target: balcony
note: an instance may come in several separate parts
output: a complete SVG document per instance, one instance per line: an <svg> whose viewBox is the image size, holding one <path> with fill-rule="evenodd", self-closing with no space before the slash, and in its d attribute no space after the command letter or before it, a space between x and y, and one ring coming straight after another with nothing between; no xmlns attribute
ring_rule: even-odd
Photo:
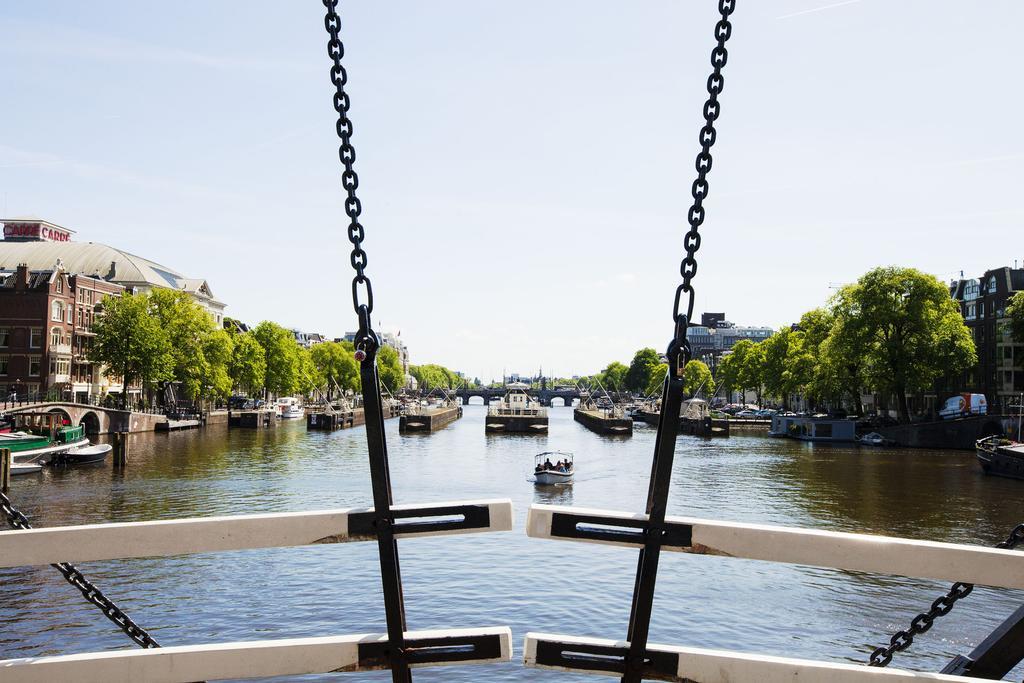
<svg viewBox="0 0 1024 683"><path fill-rule="evenodd" d="M70 356L72 353L72 347L70 343L64 344L51 344L49 348L50 354L55 355L63 355Z"/></svg>
<svg viewBox="0 0 1024 683"><path fill-rule="evenodd" d="M71 378L70 374L52 373L47 376L47 382L48 386L53 386L57 384L62 384L70 382Z"/></svg>

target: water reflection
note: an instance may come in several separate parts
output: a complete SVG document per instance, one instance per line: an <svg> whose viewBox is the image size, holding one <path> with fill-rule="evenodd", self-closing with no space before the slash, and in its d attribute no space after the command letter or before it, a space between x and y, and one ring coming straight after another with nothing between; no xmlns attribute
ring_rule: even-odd
<svg viewBox="0 0 1024 683"><path fill-rule="evenodd" d="M508 624L513 628L516 662L495 667L467 667L417 672L416 681L560 681L587 678L524 670L518 663L523 633L539 630L624 638L637 552L613 547L529 539L522 529L531 502L643 511L655 430L638 424L632 440L597 436L573 421L571 409L553 408L547 435L485 435L483 406L467 406L463 419L432 435L398 435L396 419L387 422L394 495L399 504L511 496L515 507L514 532L402 541L400 547L411 628ZM969 453L853 449L738 435L716 441L680 436L669 513L977 543L995 542L1022 517L1023 482L982 477ZM16 479L11 495L39 526L364 506L371 500L364 432L307 433L301 423L266 431L208 430L132 437L129 468L72 468ZM87 572L166 645L309 636L384 630L375 544L353 543L88 564ZM859 661L946 589L939 583L731 559L670 553L664 557L651 633L655 641L804 657ZM126 648L128 643L48 567L0 570L0 658ZM952 655L966 652L1024 599L1023 593L980 589L898 659L902 666L937 672ZM533 455L546 450L574 451L578 473L572 486L537 487L532 482ZM372 674L358 680L387 681L388 674Z"/></svg>

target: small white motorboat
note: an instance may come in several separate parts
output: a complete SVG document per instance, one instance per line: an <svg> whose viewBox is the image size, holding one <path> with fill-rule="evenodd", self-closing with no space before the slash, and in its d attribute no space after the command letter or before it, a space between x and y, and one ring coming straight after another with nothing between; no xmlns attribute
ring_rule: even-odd
<svg viewBox="0 0 1024 683"><path fill-rule="evenodd" d="M83 447L75 448L63 453L55 455L48 460L46 464L55 465L75 465L100 463L104 461L113 448L111 444L98 444Z"/></svg>
<svg viewBox="0 0 1024 683"><path fill-rule="evenodd" d="M43 468L41 464L35 463L16 463L11 466L10 473L12 476L21 475L33 474L41 472Z"/></svg>
<svg viewBox="0 0 1024 683"><path fill-rule="evenodd" d="M541 453L535 456L535 485L551 485L571 483L575 472L574 465L574 457L572 453L553 451Z"/></svg>
<svg viewBox="0 0 1024 683"><path fill-rule="evenodd" d="M883 446L892 445L891 441L880 434L874 432L863 435L858 439L858 443L871 446Z"/></svg>

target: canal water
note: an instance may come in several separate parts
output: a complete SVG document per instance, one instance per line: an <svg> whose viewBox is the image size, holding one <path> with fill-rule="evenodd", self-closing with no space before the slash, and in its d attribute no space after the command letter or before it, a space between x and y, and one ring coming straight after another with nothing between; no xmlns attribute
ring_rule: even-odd
<svg viewBox="0 0 1024 683"><path fill-rule="evenodd" d="M655 430L640 425L631 438L597 436L574 422L570 408L552 408L549 436L484 435L484 407L468 406L463 419L432 435L398 435L396 419L387 422L395 500L400 504L506 497L516 506L513 532L404 540L400 544L409 625L412 629L510 625L515 649L512 664L417 670L417 681L543 681L608 679L523 669L522 637L528 630L623 639L628 618L637 551L596 545L529 539L524 532L526 509L535 502L638 511L643 510ZM992 545L1024 517L1024 482L982 476L971 452L863 449L738 435L719 440L679 437L669 514ZM108 465L55 471L16 479L10 496L38 526L369 506L371 497L363 429L308 433L302 423L289 423L271 431L217 429L133 436L131 465L121 473ZM354 543L85 564L86 573L164 645L173 645L385 631L375 543ZM663 554L650 641L858 663L949 587L936 582L715 557ZM0 659L125 648L131 644L49 566L0 570ZM900 667L937 672L953 655L965 653L1024 601L1024 593L979 588L895 661ZM545 449L574 451L579 474L574 485L542 490L529 483L533 455ZM388 673L348 675L362 681L390 681ZM345 676L310 676L290 680L345 680Z"/></svg>

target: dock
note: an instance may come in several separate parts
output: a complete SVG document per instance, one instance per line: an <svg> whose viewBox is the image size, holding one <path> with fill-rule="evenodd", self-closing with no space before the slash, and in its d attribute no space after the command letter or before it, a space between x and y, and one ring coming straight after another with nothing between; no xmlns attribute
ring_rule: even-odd
<svg viewBox="0 0 1024 683"><path fill-rule="evenodd" d="M201 419L169 419L163 422L159 422L155 424L155 431L160 432L168 432L181 430L198 428L204 425Z"/></svg>
<svg viewBox="0 0 1024 683"><path fill-rule="evenodd" d="M236 427L253 429L272 428L277 426L277 416L275 410L247 410L229 413L228 422L229 427Z"/></svg>
<svg viewBox="0 0 1024 683"><path fill-rule="evenodd" d="M461 418L463 414L462 406L450 405L449 406L417 407L400 416L399 429L400 433L430 433L436 431Z"/></svg>
<svg viewBox="0 0 1024 683"><path fill-rule="evenodd" d="M622 417L614 416L611 411L596 408L588 409L575 408L574 413L574 420L593 432L605 435L613 435L628 436L633 434L633 420L628 417Z"/></svg>
<svg viewBox="0 0 1024 683"><path fill-rule="evenodd" d="M308 430L323 431L332 431L351 428L364 425L366 421L363 407L326 411L306 411L306 426ZM384 420L400 417L400 409L397 403L384 403L383 408Z"/></svg>
<svg viewBox="0 0 1024 683"><path fill-rule="evenodd" d="M694 418L680 417L679 434L707 437L729 437L732 424L731 420L708 417ZM642 410L636 412L636 418L650 425L657 427L660 420L660 412Z"/></svg>

